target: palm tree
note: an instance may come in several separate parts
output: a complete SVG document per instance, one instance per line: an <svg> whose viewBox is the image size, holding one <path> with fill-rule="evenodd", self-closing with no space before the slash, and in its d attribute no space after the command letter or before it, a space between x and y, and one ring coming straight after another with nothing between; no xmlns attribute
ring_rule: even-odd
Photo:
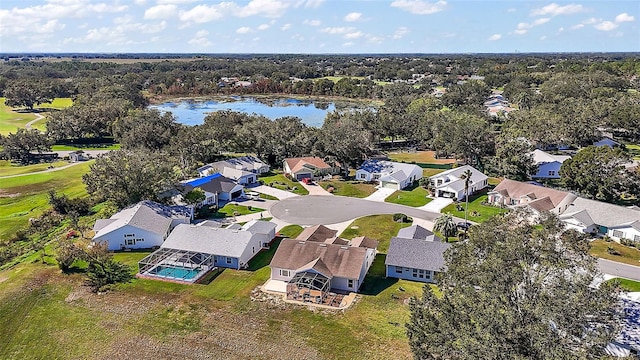
<svg viewBox="0 0 640 360"><path fill-rule="evenodd" d="M468 204L468 197L469 185L471 181L472 174L471 170L467 169L462 175L461 178L465 180L464 188L465 192L465 203L466 201L465 210L465 227L467 222Z"/></svg>
<svg viewBox="0 0 640 360"><path fill-rule="evenodd" d="M450 213L447 213L437 218L434 224L434 230L439 232L445 237L445 241L448 242L448 237L456 235L457 229L456 224L453 217Z"/></svg>

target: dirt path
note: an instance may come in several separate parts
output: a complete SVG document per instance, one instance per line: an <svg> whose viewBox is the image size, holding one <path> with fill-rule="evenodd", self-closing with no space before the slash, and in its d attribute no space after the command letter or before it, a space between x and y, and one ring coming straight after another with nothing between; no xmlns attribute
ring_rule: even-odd
<svg viewBox="0 0 640 360"><path fill-rule="evenodd" d="M19 174L14 175L0 176L0 179L4 179L31 175L45 173L62 170L79 164L82 164L84 162L74 162L76 163L72 163L63 166L50 169L34 172Z"/></svg>
<svg viewBox="0 0 640 360"><path fill-rule="evenodd" d="M44 116L38 113L34 113L34 114L36 117L37 118L25 124L25 128L28 130L32 130L32 125L40 120L44 118Z"/></svg>

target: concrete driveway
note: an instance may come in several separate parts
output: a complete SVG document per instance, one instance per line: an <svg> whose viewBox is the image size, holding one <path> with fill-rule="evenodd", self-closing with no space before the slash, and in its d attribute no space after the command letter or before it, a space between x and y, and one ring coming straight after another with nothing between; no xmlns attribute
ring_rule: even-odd
<svg viewBox="0 0 640 360"><path fill-rule="evenodd" d="M287 191L263 185L248 188L245 192L249 191L253 191L273 196L281 200L300 196L296 194L288 191Z"/></svg>
<svg viewBox="0 0 640 360"><path fill-rule="evenodd" d="M432 222L441 214L426 211L402 205L366 200L362 199L338 196L319 196L310 195L287 198L281 201L271 207L270 212L274 217L289 223L303 225L328 224L334 224L341 223L364 216L378 214L386 214L403 213L409 216L422 219Z"/></svg>
<svg viewBox="0 0 640 360"><path fill-rule="evenodd" d="M364 200L376 201L380 202L384 202L386 198L393 194L396 190L388 188L378 188L374 193L364 198Z"/></svg>
<svg viewBox="0 0 640 360"><path fill-rule="evenodd" d="M453 203L453 199L447 198L443 198L439 197L434 199L430 202L423 206L419 207L419 209L432 212L441 212L442 209L452 203Z"/></svg>
<svg viewBox="0 0 640 360"><path fill-rule="evenodd" d="M325 190L322 186L318 185L308 185L302 182L298 183L303 186L309 193L309 195L330 196L334 195Z"/></svg>

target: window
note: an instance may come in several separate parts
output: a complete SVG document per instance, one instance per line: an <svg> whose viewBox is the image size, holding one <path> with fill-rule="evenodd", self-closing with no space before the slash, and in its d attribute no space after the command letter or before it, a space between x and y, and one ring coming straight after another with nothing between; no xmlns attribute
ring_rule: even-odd
<svg viewBox="0 0 640 360"><path fill-rule="evenodd" d="M227 264L231 264L232 262L232 258L230 257L226 257L226 262Z"/></svg>
<svg viewBox="0 0 640 360"><path fill-rule="evenodd" d="M377 180L381 177L380 176L379 174L375 174L374 176L373 174L373 180Z"/></svg>
<svg viewBox="0 0 640 360"><path fill-rule="evenodd" d="M282 268L280 271L280 275L285 277L289 277L290 275L290 271L288 270L282 270Z"/></svg>
<svg viewBox="0 0 640 360"><path fill-rule="evenodd" d="M397 273L401 273L399 274L403 273L403 268L401 267L396 266L395 268L395 272Z"/></svg>
<svg viewBox="0 0 640 360"><path fill-rule="evenodd" d="M125 234L124 237L135 237L135 234Z"/></svg>
<svg viewBox="0 0 640 360"><path fill-rule="evenodd" d="M619 230L614 230L613 233L613 237L619 238L623 238L624 236L624 232L623 232Z"/></svg>
<svg viewBox="0 0 640 360"><path fill-rule="evenodd" d="M548 171L548 176L556 176L556 171L550 170L552 171Z"/></svg>
<svg viewBox="0 0 640 360"><path fill-rule="evenodd" d="M360 179L365 179L366 178L366 174L362 173L360 175Z"/></svg>
<svg viewBox="0 0 640 360"><path fill-rule="evenodd" d="M634 235L634 241L636 242L640 242L640 235Z"/></svg>
<svg viewBox="0 0 640 360"><path fill-rule="evenodd" d="M125 244L129 246L131 245L135 245L136 241L136 239L125 239Z"/></svg>
<svg viewBox="0 0 640 360"><path fill-rule="evenodd" d="M354 280L352 279L348 279L348 286L349 288L353 288L354 286Z"/></svg>

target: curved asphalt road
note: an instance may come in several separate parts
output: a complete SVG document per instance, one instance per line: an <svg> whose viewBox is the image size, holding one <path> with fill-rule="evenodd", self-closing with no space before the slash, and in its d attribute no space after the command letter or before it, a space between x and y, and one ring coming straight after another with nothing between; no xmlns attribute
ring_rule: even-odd
<svg viewBox="0 0 640 360"><path fill-rule="evenodd" d="M640 267L625 264L607 260L605 259L598 259L598 264L601 271L606 274L637 281L640 281Z"/></svg>
<svg viewBox="0 0 640 360"><path fill-rule="evenodd" d="M320 196L309 195L294 197L282 200L272 206L269 211L276 218L292 224L306 225L327 224L333 224L342 222L369 215L402 213L412 217L433 221L442 214L439 213L426 211L398 204L371 201L357 198L338 196Z"/></svg>

